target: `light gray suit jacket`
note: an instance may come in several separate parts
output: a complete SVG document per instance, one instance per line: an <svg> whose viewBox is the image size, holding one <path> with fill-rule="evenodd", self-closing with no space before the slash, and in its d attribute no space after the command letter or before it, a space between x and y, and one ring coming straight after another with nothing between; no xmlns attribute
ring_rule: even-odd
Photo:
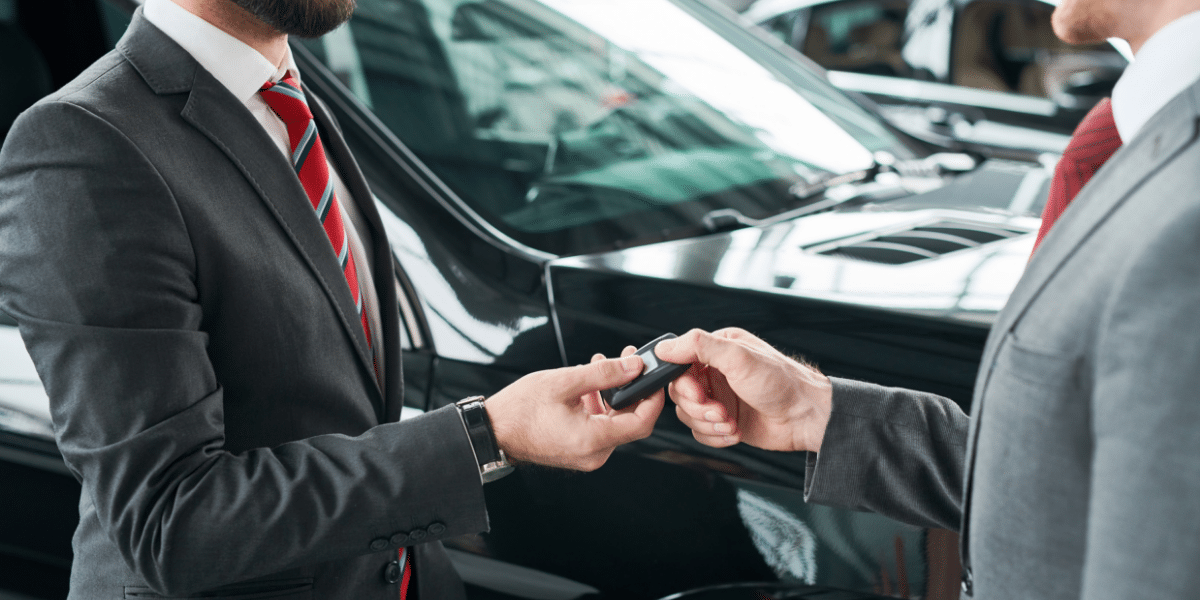
<svg viewBox="0 0 1200 600"><path fill-rule="evenodd" d="M413 546L421 600L462 598L462 589L439 539L484 530L487 524L482 487L470 442L453 407L397 423L403 401L399 323L390 249L365 180L326 110L310 99L325 145L372 231L372 257L383 325L386 389L380 389L369 360L366 339L336 256L290 164L243 104L139 12L115 50L18 119L0 155L0 301L15 318L50 398L59 449L82 486L70 598L187 597L222 587L210 597L395 599L399 589L383 575L401 546Z"/></svg>
<svg viewBox="0 0 1200 600"><path fill-rule="evenodd" d="M1069 599L1196 598L1200 593L1200 143L1200 82L1176 97L1100 169L1044 240L991 331L978 376L970 419L948 400L925 394L835 379L833 414L819 455L809 456L808 501L875 511L913 524L961 530L965 585L982 599Z"/></svg>

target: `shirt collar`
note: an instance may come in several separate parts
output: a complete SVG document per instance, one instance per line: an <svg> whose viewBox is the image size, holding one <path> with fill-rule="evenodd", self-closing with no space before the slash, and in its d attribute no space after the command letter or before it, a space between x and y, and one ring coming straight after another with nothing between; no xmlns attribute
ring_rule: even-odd
<svg viewBox="0 0 1200 600"><path fill-rule="evenodd" d="M1160 29L1144 43L1115 86L1112 95L1113 116L1119 135L1124 143L1129 143L1152 117L1176 96L1200 78L1200 10L1179 18Z"/></svg>
<svg viewBox="0 0 1200 600"><path fill-rule="evenodd" d="M256 50L170 0L146 0L143 10L144 17L170 37L192 56L239 100L244 104L251 100L266 81L279 81L289 70L299 82L299 74L289 47L280 67L275 66Z"/></svg>

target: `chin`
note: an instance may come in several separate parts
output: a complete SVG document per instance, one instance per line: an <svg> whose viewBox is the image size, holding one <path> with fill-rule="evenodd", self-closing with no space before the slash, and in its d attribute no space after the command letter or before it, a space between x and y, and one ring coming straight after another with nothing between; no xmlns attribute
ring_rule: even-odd
<svg viewBox="0 0 1200 600"><path fill-rule="evenodd" d="M1117 37L1115 31L1116 22L1111 8L1105 0L1065 0L1055 8L1052 17L1052 26L1057 37L1068 44L1090 44L1102 42L1111 37Z"/></svg>

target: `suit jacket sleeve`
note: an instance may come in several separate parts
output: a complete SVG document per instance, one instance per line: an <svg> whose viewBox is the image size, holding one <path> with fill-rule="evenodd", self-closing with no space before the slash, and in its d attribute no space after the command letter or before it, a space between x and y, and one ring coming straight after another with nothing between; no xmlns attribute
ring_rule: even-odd
<svg viewBox="0 0 1200 600"><path fill-rule="evenodd" d="M960 529L968 417L953 401L935 395L831 377L833 385L832 413L819 453L809 453L804 495L807 501L875 512L909 524L955 530Z"/></svg>
<svg viewBox="0 0 1200 600"><path fill-rule="evenodd" d="M372 542L417 523L441 522L446 529L425 541L485 530L487 523L481 484L467 436L453 408L373 428L356 437L325 435L235 454L225 450L222 391L207 353L190 234L168 186L141 148L89 108L59 100L38 105L19 119L0 155L0 283L4 308L14 315L49 396L59 447L69 468L85 482L83 505L93 504L100 523L130 567L160 593L175 595L316 563L380 551Z"/></svg>
<svg viewBox="0 0 1200 600"><path fill-rule="evenodd" d="M1185 186L1173 201L1190 203L1190 208L1134 252L1126 265L1111 265L1118 270L1117 286L1102 317L1094 368L1092 435L1094 444L1082 597L1104 599L1137 598L1194 598L1200 585L1200 521L1197 517L1197 503L1200 498L1200 204Z"/></svg>

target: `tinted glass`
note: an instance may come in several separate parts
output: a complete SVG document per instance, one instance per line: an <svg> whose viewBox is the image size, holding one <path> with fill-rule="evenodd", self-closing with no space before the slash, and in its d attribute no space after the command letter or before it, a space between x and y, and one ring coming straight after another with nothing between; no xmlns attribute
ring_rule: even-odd
<svg viewBox="0 0 1200 600"><path fill-rule="evenodd" d="M437 174L479 213L519 242L554 253L570 254L641 242L685 231L697 232L706 213L731 207L752 218L766 217L797 206L789 187L870 166L874 151L887 150L899 156L912 155L879 121L821 82L786 80L696 20L669 0L361 0L351 23L319 40L303 42Z"/></svg>

